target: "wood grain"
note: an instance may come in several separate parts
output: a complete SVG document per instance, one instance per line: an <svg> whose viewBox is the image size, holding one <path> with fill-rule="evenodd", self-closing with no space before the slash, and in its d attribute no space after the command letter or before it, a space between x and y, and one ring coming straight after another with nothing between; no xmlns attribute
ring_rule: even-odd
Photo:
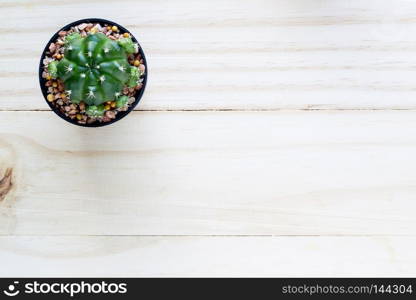
<svg viewBox="0 0 416 300"><path fill-rule="evenodd" d="M416 189L414 173L416 166L413 158L416 148L416 114L412 112L375 112L136 112L124 120L109 127L91 130L67 125L49 112L3 112L0 116L0 128L8 134L0 134L0 140L5 152L1 161L4 168L13 168L13 190L1 204L0 234L71 235L263 235L363 235L373 234L414 235L416 226L414 194Z"/></svg>
<svg viewBox="0 0 416 300"><path fill-rule="evenodd" d="M138 110L205 110L228 109L246 110L309 109L415 109L416 79L413 75L416 62L416 2L407 0L353 1L336 0L332 1L277 0L219 0L207 1L196 6L189 0L165 1L97 1L17 1L8 0L0 2L0 9L7 19L0 31L2 46L0 50L1 110L45 110L49 108L42 98L36 78L39 57L49 37L62 26L79 18L94 16L111 19L128 27L139 39L148 57L150 74L148 89Z"/></svg>
<svg viewBox="0 0 416 300"><path fill-rule="evenodd" d="M5 18L0 29L0 240L1 276L377 276L415 276L416 222L415 211L416 89L416 2L408 0L327 1L287 0L213 0L209 1L79 0L2 0L0 11ZM145 95L136 111L123 120L106 128L88 129L69 125L50 112L40 93L37 76L40 55L50 36L65 24L86 17L108 18L125 26L139 39L148 59L149 81Z"/></svg>
<svg viewBox="0 0 416 300"><path fill-rule="evenodd" d="M298 277L321 276L327 277L338 276L365 276L374 277L415 276L416 261L414 254L415 237L402 237L0 237L0 256L2 260L0 276L55 277L75 277L81 275L86 277L171 276L213 276L260 277L269 276Z"/></svg>

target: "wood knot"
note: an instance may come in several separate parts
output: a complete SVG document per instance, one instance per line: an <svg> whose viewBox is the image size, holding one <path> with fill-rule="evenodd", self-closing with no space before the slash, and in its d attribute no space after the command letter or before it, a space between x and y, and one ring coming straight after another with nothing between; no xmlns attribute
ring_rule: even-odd
<svg viewBox="0 0 416 300"><path fill-rule="evenodd" d="M12 176L13 170L12 168L8 168L5 173L3 177L0 181L0 201L2 201L10 191L13 185L12 180Z"/></svg>

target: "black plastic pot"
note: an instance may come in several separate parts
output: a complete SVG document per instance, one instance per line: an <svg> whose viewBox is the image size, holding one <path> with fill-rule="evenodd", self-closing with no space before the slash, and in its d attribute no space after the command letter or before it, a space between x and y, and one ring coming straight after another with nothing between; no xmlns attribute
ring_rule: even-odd
<svg viewBox="0 0 416 300"><path fill-rule="evenodd" d="M66 121L75 125L86 127L99 127L106 126L118 121L124 117L132 111L137 105L142 97L146 87L148 71L148 67L145 55L140 45L137 40L127 29L120 25L114 22L108 20L97 18L89 18L76 21L65 26L57 31L51 38L47 44L44 49L40 60L39 69L39 79L41 90L45 100L51 109L59 116ZM91 124L80 124L75 120L69 118L55 107L54 105L47 100L47 88L45 84L47 80L44 78L42 78L42 73L44 69L43 61L45 57L51 43L56 41L58 37L58 33L61 31L67 31L72 27L82 23L98 23L101 25L107 24L111 26L115 25L119 28L122 33L126 32L129 33L133 41L139 45L139 53L140 53L146 68L145 74L141 77L143 78L142 87L135 95L135 102L130 105L127 111L118 112L116 118L108 122L95 122Z"/></svg>

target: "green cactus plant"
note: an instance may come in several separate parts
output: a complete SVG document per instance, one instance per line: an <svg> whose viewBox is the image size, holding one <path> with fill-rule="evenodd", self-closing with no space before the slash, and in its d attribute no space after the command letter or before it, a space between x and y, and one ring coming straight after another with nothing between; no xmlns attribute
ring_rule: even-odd
<svg viewBox="0 0 416 300"><path fill-rule="evenodd" d="M128 97L124 95L122 96L118 98L117 97L116 103L116 107L119 108L123 107L123 106L127 105L128 101Z"/></svg>
<svg viewBox="0 0 416 300"><path fill-rule="evenodd" d="M48 66L48 71L52 78L60 78L64 83L65 89L70 98L73 103L79 103L83 101L89 106L94 106L88 111L92 115L101 115L100 104L117 99L125 86L131 87L135 87L141 75L139 69L129 64L127 60L128 55L137 51L137 47L130 38L123 38L117 41L111 39L101 33L94 33L84 37L77 33L72 33L65 38L65 45L64 58L59 61L52 61Z"/></svg>

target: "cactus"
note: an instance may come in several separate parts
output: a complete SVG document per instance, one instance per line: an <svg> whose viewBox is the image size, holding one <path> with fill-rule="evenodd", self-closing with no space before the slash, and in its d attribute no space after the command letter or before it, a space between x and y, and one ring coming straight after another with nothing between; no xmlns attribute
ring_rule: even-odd
<svg viewBox="0 0 416 300"><path fill-rule="evenodd" d="M119 97L116 101L116 107L119 108L123 107L123 106L127 105L128 101L128 97L126 96L123 96Z"/></svg>
<svg viewBox="0 0 416 300"><path fill-rule="evenodd" d="M137 51L137 44L134 44L130 37L126 38L123 38L118 41L118 42L125 50L128 54L131 54Z"/></svg>
<svg viewBox="0 0 416 300"><path fill-rule="evenodd" d="M97 106L93 105L88 106L86 110L86 114L92 117L94 117L103 116L105 111L104 107L102 104Z"/></svg>
<svg viewBox="0 0 416 300"><path fill-rule="evenodd" d="M135 67L128 64L127 56L137 50L136 46L130 38L124 38L118 41L112 40L102 33L94 33L84 37L77 33L72 33L65 38L65 50L63 60L50 62L48 68L49 74L54 78L58 77L64 82L65 90L73 103L79 103L83 101L89 106L94 106L88 111L90 115L101 115L101 110L99 105L107 101L111 101L117 98L121 93L124 86L135 87L140 76L140 71Z"/></svg>

